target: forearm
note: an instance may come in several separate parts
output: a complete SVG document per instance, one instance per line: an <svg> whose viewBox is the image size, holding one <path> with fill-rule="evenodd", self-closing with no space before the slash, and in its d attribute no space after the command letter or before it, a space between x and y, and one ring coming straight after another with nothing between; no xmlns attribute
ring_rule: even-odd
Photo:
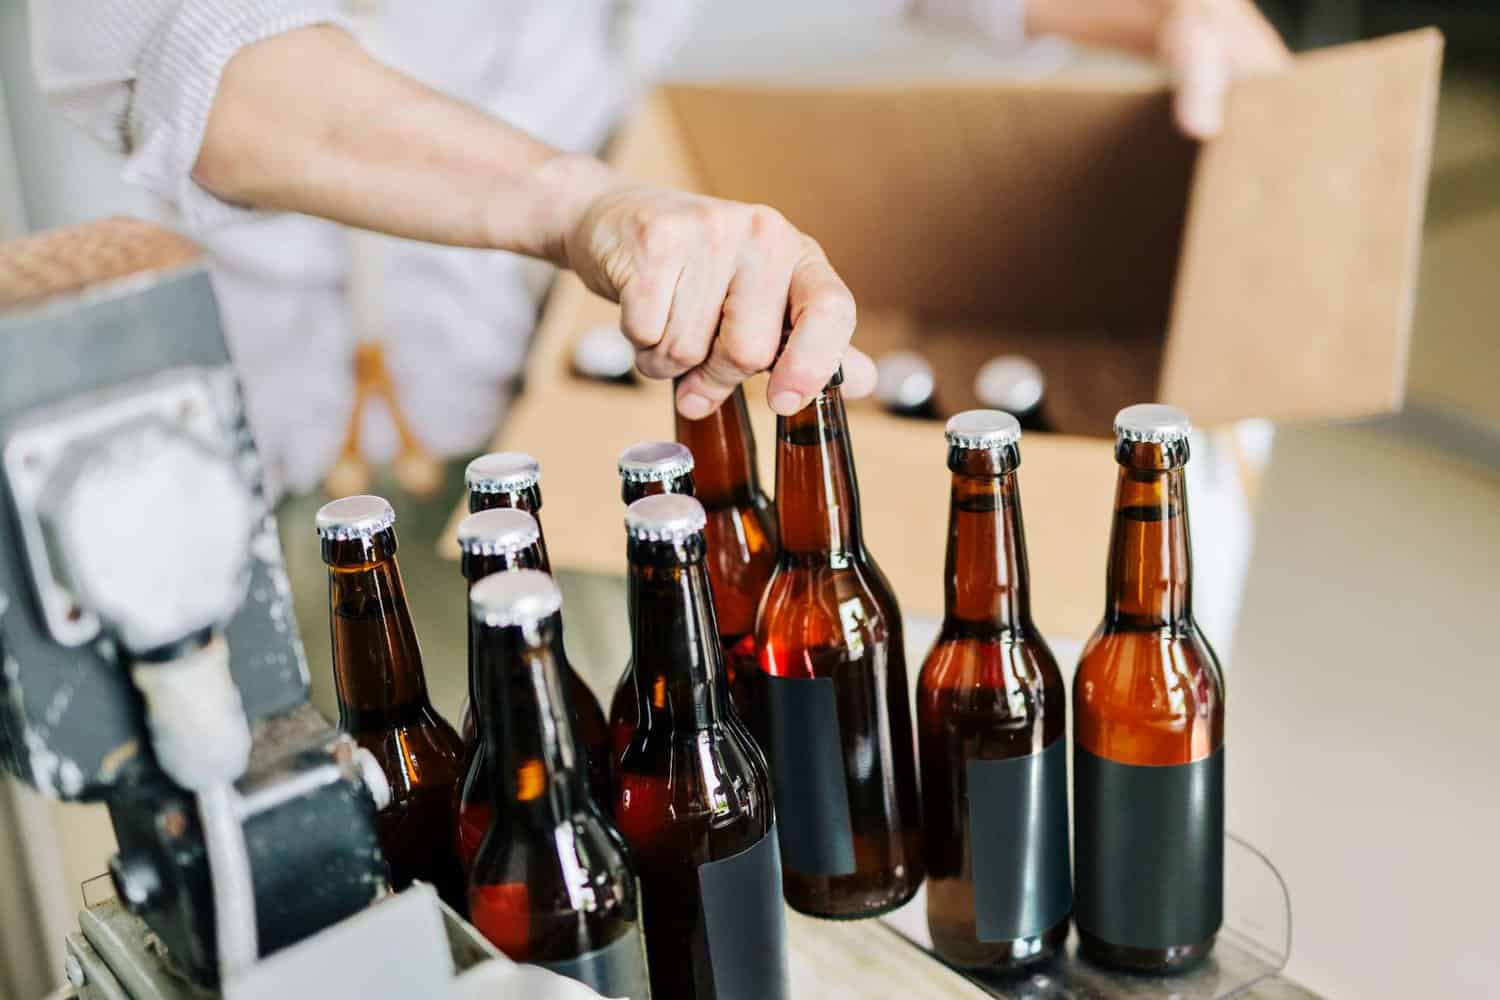
<svg viewBox="0 0 1500 1000"><path fill-rule="evenodd" d="M569 225L595 196L614 182L607 167L591 158L565 154L477 110L428 88L372 59L349 35L335 28L318 27L289 32L245 48L229 62L219 87L193 173L196 183L223 199L261 209L300 212L395 235L437 243L511 250L562 262L562 242Z"/></svg>

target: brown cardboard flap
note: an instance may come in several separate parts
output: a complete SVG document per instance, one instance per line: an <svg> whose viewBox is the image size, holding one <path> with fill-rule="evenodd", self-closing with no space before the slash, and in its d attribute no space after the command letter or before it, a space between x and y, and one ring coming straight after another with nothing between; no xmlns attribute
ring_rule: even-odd
<svg viewBox="0 0 1500 1000"><path fill-rule="evenodd" d="M1159 398L1184 407L1202 425L1251 416L1302 419L1355 417L1398 409L1402 401L1442 46L1440 33L1429 29L1304 56L1286 73L1241 81L1230 92L1223 134L1202 149L1194 179Z"/></svg>

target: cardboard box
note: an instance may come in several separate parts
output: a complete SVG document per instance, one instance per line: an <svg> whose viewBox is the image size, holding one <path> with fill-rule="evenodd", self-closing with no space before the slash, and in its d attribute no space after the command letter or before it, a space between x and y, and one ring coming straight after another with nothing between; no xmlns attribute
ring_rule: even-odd
<svg viewBox="0 0 1500 1000"><path fill-rule="evenodd" d="M971 374L990 355L1021 350L1048 373L1050 415L1062 433L1026 436L1021 470L1036 616L1044 632L1087 636L1100 614L1115 467L1107 437L1115 410L1131 402L1162 399L1185 407L1199 426L1220 426L1246 417L1310 420L1368 416L1401 406L1442 41L1430 30L1303 55L1288 72L1235 84L1221 137L1200 148L1177 134L1168 94L1158 87L1058 81L1035 84L951 83L814 88L669 86L647 100L611 149L611 161L633 176L725 197L771 204L820 241L854 292L861 312L856 342L873 355L903 344L919 346L937 367L939 403L945 414L974 405ZM496 445L531 452L542 462L548 544L559 567L619 573L624 566L615 459L634 440L672 436L671 389L663 383L624 387L583 382L569 373L573 338L594 325L617 322L617 310L565 274L550 297L529 364L526 387ZM894 418L862 402L849 408L868 545L909 612L940 613L948 485L941 423ZM773 484L774 430L760 378L749 386L765 482Z"/></svg>

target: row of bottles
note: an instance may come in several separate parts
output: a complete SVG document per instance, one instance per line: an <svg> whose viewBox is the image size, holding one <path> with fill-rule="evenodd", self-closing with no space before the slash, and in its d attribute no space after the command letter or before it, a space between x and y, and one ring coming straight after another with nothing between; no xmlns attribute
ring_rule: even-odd
<svg viewBox="0 0 1500 1000"><path fill-rule="evenodd" d="M389 507L373 497L335 501L318 515L330 574L341 723L385 763L396 793L381 830L395 885L430 880L513 958L543 962L590 983L624 983L637 947L611 928L643 920L651 984L656 996L782 996L786 986L780 897L803 913L838 919L866 918L907 903L926 877L929 924L937 951L958 966L1023 968L1057 953L1073 920L1085 955L1113 967L1170 972L1206 955L1219 925L1222 890L1223 702L1220 671L1191 619L1186 497L1187 419L1168 407L1128 407L1116 421L1119 479L1104 621L1086 649L1073 685L1074 821L1068 815L1067 703L1061 673L1031 619L1019 494L1020 424L1006 413L970 410L947 424L952 487L943 628L917 679L917 732L913 733L899 613L891 588L865 547L848 426L837 377L806 409L777 421L776 505L761 492L742 392L708 419L678 424L680 443L646 443L626 450L619 465L626 516L632 655L606 715L568 663L539 520L541 497L536 462L520 454L488 455L469 466L470 511L459 532L471 597L470 693L473 739L459 739L428 705L397 571ZM369 576L364 586L393 622L383 635L349 636L351 579ZM532 624L484 625L520 615L510 606L550 609ZM534 853L552 881L530 872Z"/></svg>

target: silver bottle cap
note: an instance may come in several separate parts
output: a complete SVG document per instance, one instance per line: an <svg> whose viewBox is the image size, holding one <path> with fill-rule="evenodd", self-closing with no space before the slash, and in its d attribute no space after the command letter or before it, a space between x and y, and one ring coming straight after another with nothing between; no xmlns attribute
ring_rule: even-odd
<svg viewBox="0 0 1500 1000"><path fill-rule="evenodd" d="M470 491L478 493L511 493L537 486L540 478L539 464L535 458L525 453L517 452L498 452L480 456L469 463L465 471L465 484Z"/></svg>
<svg viewBox="0 0 1500 1000"><path fill-rule="evenodd" d="M382 531L394 527L395 513L390 503L383 498L371 495L357 495L329 502L318 511L315 521L319 538L338 541L368 539Z"/></svg>
<svg viewBox="0 0 1500 1000"><path fill-rule="evenodd" d="M918 409L931 401L935 388L935 377L932 366L925 358L913 351L897 350L882 355L877 361L877 380L875 394L880 403L889 409L900 411Z"/></svg>
<svg viewBox="0 0 1500 1000"><path fill-rule="evenodd" d="M1045 380L1039 367L1028 358L1018 355L1003 355L988 360L977 372L974 385L975 396L983 406L1023 415L1038 406L1045 392Z"/></svg>
<svg viewBox="0 0 1500 1000"><path fill-rule="evenodd" d="M635 366L636 348L616 326L599 326L586 331L576 340L572 354L572 363L579 373L588 377L603 380L616 380L628 376Z"/></svg>
<svg viewBox="0 0 1500 1000"><path fill-rule="evenodd" d="M692 497L679 494L660 494L640 499L630 504L624 517L628 536L638 541L667 542L680 541L704 530L706 523L705 511L700 502Z"/></svg>
<svg viewBox="0 0 1500 1000"><path fill-rule="evenodd" d="M475 620L488 627L533 626L560 611L562 602L560 591L550 575L541 571L523 569L492 574L483 578L471 588L469 597L470 613Z"/></svg>
<svg viewBox="0 0 1500 1000"><path fill-rule="evenodd" d="M991 450L1017 444L1021 437L1021 427L1016 417L1004 411L987 409L975 409L962 412L949 419L945 428L945 436L949 445L957 448L977 450Z"/></svg>
<svg viewBox="0 0 1500 1000"><path fill-rule="evenodd" d="M648 441L635 444L622 451L618 461L618 472L623 481L635 483L665 482L692 472L694 466L693 456L687 447L677 442L657 441Z"/></svg>
<svg viewBox="0 0 1500 1000"><path fill-rule="evenodd" d="M536 519L528 512L513 508L496 508L467 515L459 524L457 533L460 549L464 554L487 556L512 554L537 543L540 537L540 530Z"/></svg>
<svg viewBox="0 0 1500 1000"><path fill-rule="evenodd" d="M1191 425L1188 416L1179 408L1158 404L1136 404L1120 410L1115 418L1114 430L1118 439L1130 442L1168 443L1186 439L1191 431Z"/></svg>

